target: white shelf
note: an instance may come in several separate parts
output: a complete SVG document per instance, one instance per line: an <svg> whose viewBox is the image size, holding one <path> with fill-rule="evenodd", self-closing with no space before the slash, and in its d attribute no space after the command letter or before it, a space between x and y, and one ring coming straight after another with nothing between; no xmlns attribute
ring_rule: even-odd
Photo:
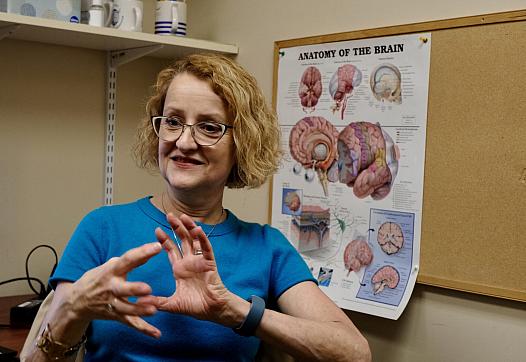
<svg viewBox="0 0 526 362"><path fill-rule="evenodd" d="M54 20L32 17L0 12L0 30L7 26L20 25L8 38L29 41L107 51L128 49L156 45L163 45L162 48L148 55L153 57L166 58L176 58L188 53L207 51L229 54L238 54L238 46L184 37L168 36L162 36L146 33L123 31L118 29L95 27L87 25L62 22Z"/></svg>

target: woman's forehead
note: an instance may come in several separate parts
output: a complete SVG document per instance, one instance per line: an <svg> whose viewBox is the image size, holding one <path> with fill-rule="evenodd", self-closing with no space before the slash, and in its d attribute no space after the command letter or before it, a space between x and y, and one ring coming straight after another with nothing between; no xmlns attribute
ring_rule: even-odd
<svg viewBox="0 0 526 362"><path fill-rule="evenodd" d="M182 112L190 108L197 109L205 115L221 117L223 122L230 123L231 117L228 105L224 99L214 91L210 80L201 79L190 73L180 73L173 78L168 88L165 99L163 111Z"/></svg>
<svg viewBox="0 0 526 362"><path fill-rule="evenodd" d="M171 95L175 94L178 95L183 95L204 96L213 98L221 100L221 97L216 93L214 91L212 87L211 81L207 80L201 79L189 73L182 73L175 76L171 81L169 86L167 90L167 98Z"/></svg>

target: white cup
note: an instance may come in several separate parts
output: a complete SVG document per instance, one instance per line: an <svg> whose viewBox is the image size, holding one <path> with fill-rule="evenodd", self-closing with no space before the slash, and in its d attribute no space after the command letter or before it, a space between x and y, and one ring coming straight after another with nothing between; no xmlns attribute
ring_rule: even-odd
<svg viewBox="0 0 526 362"><path fill-rule="evenodd" d="M104 14L100 14L96 13L95 16L103 16L103 20L96 20L97 26L111 27L111 21L113 9L113 0L102 0L102 5L104 9ZM90 24L90 9L93 3L93 0L81 0L81 23L86 24ZM92 18L92 24L90 25L94 25Z"/></svg>
<svg viewBox="0 0 526 362"><path fill-rule="evenodd" d="M162 1L156 1L156 8L155 34L162 35L169 35L186 36L187 31L186 16L186 1L177 0L179 1L171 0L164 0Z"/></svg>
<svg viewBox="0 0 526 362"><path fill-rule="evenodd" d="M120 30L140 32L142 31L143 14L143 2L139 0L114 0L112 14L111 27L120 29Z"/></svg>

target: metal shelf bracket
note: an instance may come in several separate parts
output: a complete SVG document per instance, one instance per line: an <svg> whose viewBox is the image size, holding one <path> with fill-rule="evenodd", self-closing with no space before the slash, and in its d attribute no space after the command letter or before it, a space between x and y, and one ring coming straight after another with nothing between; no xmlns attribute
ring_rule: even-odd
<svg viewBox="0 0 526 362"><path fill-rule="evenodd" d="M117 89L117 70L118 66L125 64L161 49L163 45L150 46L131 49L108 51L107 54L106 111L105 155L104 176L104 205L109 205L113 204L113 180L114 158L115 132L116 107Z"/></svg>
<svg viewBox="0 0 526 362"><path fill-rule="evenodd" d="M148 46L136 48L110 51L111 61L111 67L117 68L119 66L140 58L158 50L164 47L162 45L155 45L151 46Z"/></svg>

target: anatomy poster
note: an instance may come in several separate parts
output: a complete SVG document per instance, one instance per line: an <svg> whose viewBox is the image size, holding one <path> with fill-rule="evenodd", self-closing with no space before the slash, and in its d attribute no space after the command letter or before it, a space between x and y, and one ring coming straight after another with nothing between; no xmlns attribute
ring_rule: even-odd
<svg viewBox="0 0 526 362"><path fill-rule="evenodd" d="M421 223L431 34L425 33L290 47L279 49L276 106L281 125L284 159L273 181L272 200L272 224L284 233L305 259L322 290L342 308L395 319L401 315L411 295L418 272Z"/></svg>

